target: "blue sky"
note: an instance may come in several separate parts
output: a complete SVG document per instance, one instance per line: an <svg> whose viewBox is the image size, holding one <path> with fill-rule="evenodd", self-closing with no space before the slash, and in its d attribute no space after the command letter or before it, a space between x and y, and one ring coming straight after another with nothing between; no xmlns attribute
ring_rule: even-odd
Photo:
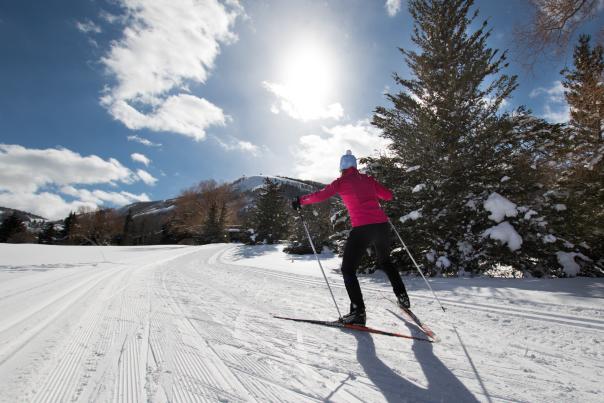
<svg viewBox="0 0 604 403"><path fill-rule="evenodd" d="M386 144L368 122L375 106L385 104L383 92L393 87L391 73L409 74L397 47L409 47L412 23L404 1L369 0L305 1L262 0L237 2L230 0L64 0L57 2L22 1L2 2L0 10L0 205L29 211L57 219L80 207L117 206L139 200L153 200L174 197L183 189L207 178L227 182L243 175L274 174L328 181L336 175L339 156L349 147L359 157L380 151ZM477 0L480 21L488 17L493 33L489 46L510 50L509 74L518 74L520 86L506 106L509 110L523 104L552 121L564 121L568 112L561 95L559 70L571 61L571 50L559 61L540 62L531 73L521 68L513 44L513 29L530 18L526 0L495 1ZM582 30L590 33L603 23L601 17Z"/></svg>

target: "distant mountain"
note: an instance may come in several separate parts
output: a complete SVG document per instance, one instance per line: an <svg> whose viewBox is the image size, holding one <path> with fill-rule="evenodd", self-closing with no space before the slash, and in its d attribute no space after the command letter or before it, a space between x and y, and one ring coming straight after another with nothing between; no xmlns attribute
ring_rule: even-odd
<svg viewBox="0 0 604 403"><path fill-rule="evenodd" d="M280 184L282 188L289 187L296 189L303 193L312 192L322 185L316 182L306 181L284 177L278 176L245 176L238 179L232 183L234 189L241 192L251 191L253 192L263 187L264 182L267 178Z"/></svg>
<svg viewBox="0 0 604 403"><path fill-rule="evenodd" d="M167 214L175 208L178 199L176 198L163 200L144 202L137 202L120 208L116 210L119 215L127 215L129 210L130 212L131 210L133 218L141 217L148 215L160 215Z"/></svg>

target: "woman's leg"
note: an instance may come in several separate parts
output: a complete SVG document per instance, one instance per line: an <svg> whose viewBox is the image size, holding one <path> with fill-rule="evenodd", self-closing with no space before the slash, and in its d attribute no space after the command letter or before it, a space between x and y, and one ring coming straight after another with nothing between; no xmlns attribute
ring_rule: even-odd
<svg viewBox="0 0 604 403"><path fill-rule="evenodd" d="M343 275L344 281L353 309L357 308L363 310L365 309L362 293L357 277L356 272L360 261L369 243L364 233L363 227L356 227L351 230L345 246L341 269Z"/></svg>
<svg viewBox="0 0 604 403"><path fill-rule="evenodd" d="M390 233L390 228L387 223L378 225L374 234L374 242L378 266L380 268L387 274L393 288L394 294L398 297L402 295L406 296L407 295L405 287L400 275L390 258L390 248L391 244Z"/></svg>

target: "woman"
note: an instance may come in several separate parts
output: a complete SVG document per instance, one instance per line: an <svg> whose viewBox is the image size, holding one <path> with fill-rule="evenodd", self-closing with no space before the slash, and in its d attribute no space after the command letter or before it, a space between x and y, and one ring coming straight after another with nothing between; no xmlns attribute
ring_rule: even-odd
<svg viewBox="0 0 604 403"><path fill-rule="evenodd" d="M292 203L293 209L298 209L303 205L321 202L336 194L340 195L349 213L353 227L346 242L341 269L348 294L351 302L349 314L345 315L341 320L345 323L365 325L366 321L365 307L359 283L356 275L356 271L363 254L370 245L375 246L378 267L385 271L391 283L399 305L406 308L410 308L410 301L400 275L392 263L389 256L390 240L390 231L388 218L379 204L380 199L388 201L392 199L392 192L370 176L358 172L356 159L349 149L341 158L340 163L341 176L323 189L317 192L297 198Z"/></svg>

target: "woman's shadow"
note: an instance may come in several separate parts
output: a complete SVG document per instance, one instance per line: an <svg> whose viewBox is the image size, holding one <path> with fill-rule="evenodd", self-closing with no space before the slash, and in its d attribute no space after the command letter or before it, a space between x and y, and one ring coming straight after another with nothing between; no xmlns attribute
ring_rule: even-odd
<svg viewBox="0 0 604 403"><path fill-rule="evenodd" d="M354 331L352 333L357 340L357 359L363 368L367 376L380 391L388 402L479 402L474 396L440 360L434 355L432 343L417 340L413 340L412 349L428 381L428 388L424 389L396 373L377 357L373 338L371 334ZM407 323L406 324L410 331L414 331L415 327Z"/></svg>

